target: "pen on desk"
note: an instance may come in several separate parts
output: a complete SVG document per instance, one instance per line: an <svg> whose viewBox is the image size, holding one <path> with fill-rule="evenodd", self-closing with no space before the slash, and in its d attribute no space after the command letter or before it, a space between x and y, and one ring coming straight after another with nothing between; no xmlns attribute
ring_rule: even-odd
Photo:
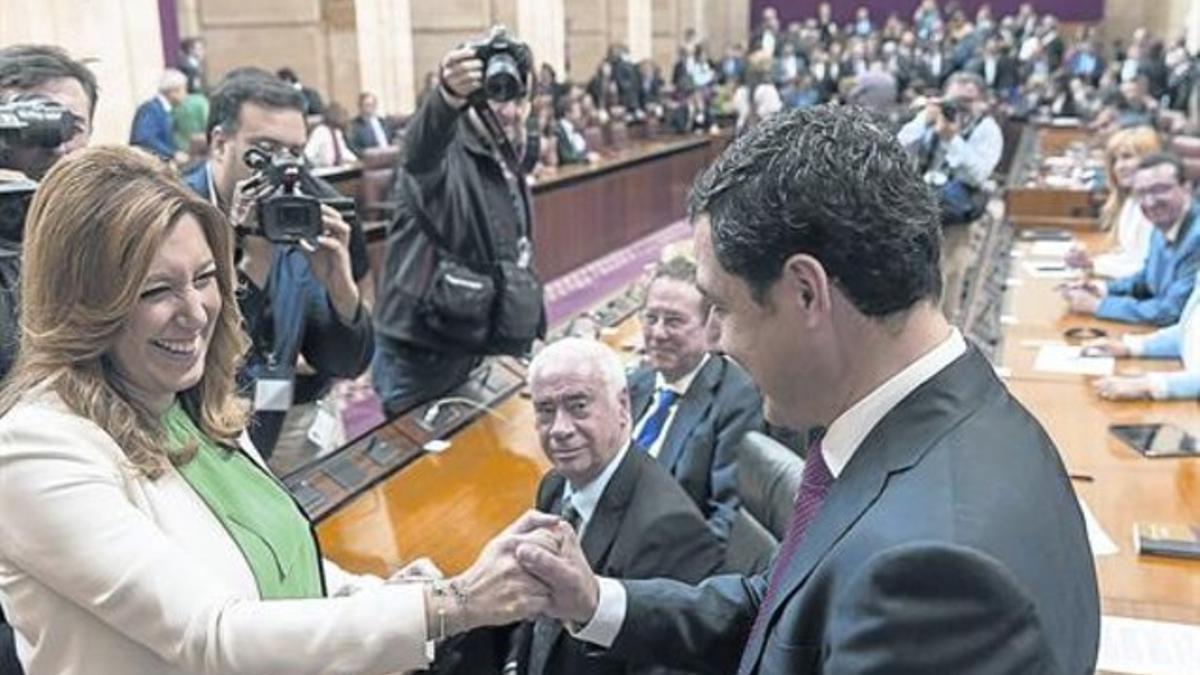
<svg viewBox="0 0 1200 675"><path fill-rule="evenodd" d="M1084 482L1094 482L1094 477L1090 475L1086 474L1076 473L1069 473L1068 475L1071 480L1079 481Z"/></svg>

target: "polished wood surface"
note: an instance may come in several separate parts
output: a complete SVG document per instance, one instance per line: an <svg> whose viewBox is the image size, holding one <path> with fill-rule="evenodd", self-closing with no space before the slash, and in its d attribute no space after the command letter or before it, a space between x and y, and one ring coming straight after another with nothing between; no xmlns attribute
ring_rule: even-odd
<svg viewBox="0 0 1200 675"><path fill-rule="evenodd" d="M1010 391L1038 418L1057 445L1069 473L1092 478L1072 481L1075 489L1120 550L1116 554L1096 558L1103 610L1106 614L1200 624L1200 562L1138 556L1131 532L1136 521L1200 525L1200 460L1175 458L1147 459L1117 440L1108 430L1110 424L1170 422L1200 434L1200 405L1195 401L1152 401L1118 402L1101 400L1092 388L1092 378L1039 372L1032 367L1040 343L1062 340L1066 329L1079 326L1103 328L1110 336L1152 330L1068 313L1055 287L1062 282L1032 278L1017 263L1012 278L1019 280L1008 292L1009 317L1004 333L1002 364ZM1174 370L1182 367L1177 360L1128 359L1118 361L1117 372ZM1102 250L1108 239L1103 233L1082 234L1079 241L1092 250ZM1017 251L1027 251L1027 245L1018 245Z"/></svg>
<svg viewBox="0 0 1200 675"><path fill-rule="evenodd" d="M1046 161L1050 158L1061 158L1073 151L1080 155L1076 159L1076 169L1096 160L1095 138L1085 129L1078 127L1056 127L1030 123L1023 129L1011 164L1005 194L1006 214L1017 227L1032 226L1088 229L1092 227L1106 196L1103 191L1093 191L1091 185L1073 185L1047 184L1046 174L1051 172Z"/></svg>
<svg viewBox="0 0 1200 675"><path fill-rule="evenodd" d="M537 484L550 465L541 450L534 427L532 407L524 389L450 438L451 447L439 453L425 453L388 478L351 501L317 525L322 553L350 571L383 574L416 558L429 557L448 575L465 570L475 559L483 545L526 510L533 507ZM641 342L636 320L629 320L603 339L629 357ZM379 431L384 440L405 436L402 420Z"/></svg>

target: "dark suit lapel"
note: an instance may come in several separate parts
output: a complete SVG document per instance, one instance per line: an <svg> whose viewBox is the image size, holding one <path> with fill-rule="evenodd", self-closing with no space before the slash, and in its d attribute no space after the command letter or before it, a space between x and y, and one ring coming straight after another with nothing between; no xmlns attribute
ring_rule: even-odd
<svg viewBox="0 0 1200 675"><path fill-rule="evenodd" d="M640 469L638 459L650 459L635 447L630 447L605 489L591 518L587 523L581 543L584 554L593 570L599 572L619 530L627 505L632 498Z"/></svg>
<svg viewBox="0 0 1200 675"><path fill-rule="evenodd" d="M714 353L697 373L687 392L680 400L679 405L657 457L659 463L673 473L675 465L680 459L684 447L700 421L712 405L715 389L719 385L724 366L723 357Z"/></svg>
<svg viewBox="0 0 1200 675"><path fill-rule="evenodd" d="M649 368L640 368L629 376L629 389L632 420L635 425L645 414L652 402L655 379L654 371Z"/></svg>
<svg viewBox="0 0 1200 675"><path fill-rule="evenodd" d="M828 493L819 513L811 523L803 541L790 563L770 606L763 609L769 613L768 628L756 643L746 648L760 651L782 607L803 584L820 561L882 493L891 474L901 472L915 465L940 437L974 409L990 391L1004 391L995 385L995 376L985 358L972 346L968 346L967 352L912 392L885 416L866 437Z"/></svg>

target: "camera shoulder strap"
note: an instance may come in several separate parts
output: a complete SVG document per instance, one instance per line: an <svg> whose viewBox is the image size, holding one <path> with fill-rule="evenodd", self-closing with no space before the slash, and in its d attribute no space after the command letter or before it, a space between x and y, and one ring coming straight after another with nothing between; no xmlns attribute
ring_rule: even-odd
<svg viewBox="0 0 1200 675"><path fill-rule="evenodd" d="M530 228L532 217L532 206L529 202L527 186L524 173L521 168L521 163L512 144L509 140L494 112L487 104L485 100L475 100L473 106L486 128L491 139L499 149L501 158L517 184L517 189L524 211L523 217L519 218L518 231L518 266L527 267L532 263L532 248Z"/></svg>

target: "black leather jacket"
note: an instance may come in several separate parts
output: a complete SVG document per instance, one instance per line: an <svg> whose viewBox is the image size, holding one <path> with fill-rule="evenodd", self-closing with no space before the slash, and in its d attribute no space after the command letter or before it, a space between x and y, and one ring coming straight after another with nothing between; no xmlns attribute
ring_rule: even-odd
<svg viewBox="0 0 1200 675"><path fill-rule="evenodd" d="M506 179L499 159L475 130L465 112L451 107L437 91L426 97L406 128L406 154L397 175L397 217L388 230L375 317L377 335L409 346L443 352L451 348L426 330L420 314L420 298L427 287L437 261L437 250L415 220L419 208L447 242L456 258L483 265L500 260L517 261L521 217L529 218L527 230L532 240L532 213L523 216L521 210L532 211L532 198L526 188L524 204L519 211L516 194Z"/></svg>

